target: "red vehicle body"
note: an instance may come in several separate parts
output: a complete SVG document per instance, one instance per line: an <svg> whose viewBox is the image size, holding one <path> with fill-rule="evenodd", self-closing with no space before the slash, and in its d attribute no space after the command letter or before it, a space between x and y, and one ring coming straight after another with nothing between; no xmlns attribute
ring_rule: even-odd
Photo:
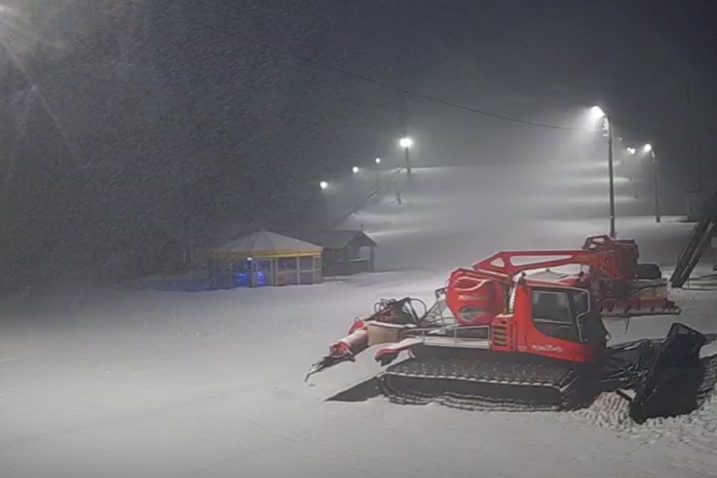
<svg viewBox="0 0 717 478"><path fill-rule="evenodd" d="M679 313L679 309L667 298L666 283L655 266L646 267L638 264L638 248L633 240L614 240L606 236L588 237L580 250L503 251L477 263L471 269L461 268L452 273L445 288L437 292L445 297L445 308L440 300L425 317L419 318L403 309L405 301L393 301L396 307L382 307L372 316L354 322L348 335L331 346L330 352L315 372L344 360L352 360L354 355L372 345L385 344L377 352L375 358L383 363L389 363L402 351L425 347L435 347L459 349L477 349L533 355L575 363L595 362L605 349L606 333L601 320L603 316L622 316ZM566 274L547 270L528 276L527 271L578 265L579 271ZM436 317L435 309L448 309L452 318L452 323ZM640 269L649 271L648 277L640 277Z"/></svg>

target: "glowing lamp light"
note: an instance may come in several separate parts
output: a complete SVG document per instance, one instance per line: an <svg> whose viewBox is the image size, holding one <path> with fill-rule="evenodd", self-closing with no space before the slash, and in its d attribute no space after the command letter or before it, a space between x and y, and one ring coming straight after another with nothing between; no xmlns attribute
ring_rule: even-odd
<svg viewBox="0 0 717 478"><path fill-rule="evenodd" d="M353 174L357 174L359 172L359 168L357 166L353 166L352 168L352 172Z"/></svg>
<svg viewBox="0 0 717 478"><path fill-rule="evenodd" d="M412 147L413 146L413 142L412 138L408 137L404 137L399 140L399 145L403 148L407 149Z"/></svg>
<svg viewBox="0 0 717 478"><path fill-rule="evenodd" d="M322 190L326 190L328 187L328 183L325 181L320 181L319 185Z"/></svg>
<svg viewBox="0 0 717 478"><path fill-rule="evenodd" d="M627 150L627 152L631 155L635 155L636 153L636 149L632 147L628 147Z"/></svg>
<svg viewBox="0 0 717 478"><path fill-rule="evenodd" d="M375 164L379 165L380 163L381 165L381 158L377 158L379 157L375 158Z"/></svg>
<svg viewBox="0 0 717 478"><path fill-rule="evenodd" d="M642 149L644 151L642 152L648 153L652 151L652 147L651 144L648 143L644 145Z"/></svg>
<svg viewBox="0 0 717 478"><path fill-rule="evenodd" d="M596 105L597 106L592 106L590 109L590 117L595 121L603 118L606 116L604 110L603 112L602 108Z"/></svg>

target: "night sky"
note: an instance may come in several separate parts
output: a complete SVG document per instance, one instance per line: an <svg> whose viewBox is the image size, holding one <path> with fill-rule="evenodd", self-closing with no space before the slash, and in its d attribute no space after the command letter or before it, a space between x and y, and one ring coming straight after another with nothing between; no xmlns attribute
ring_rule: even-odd
<svg viewBox="0 0 717 478"><path fill-rule="evenodd" d="M415 160L423 165L503 163L523 159L536 143L549 150L562 142L560 131L505 122L420 99L425 94L469 107L532 121L569 126L580 110L598 102L611 114L616 133L635 145L650 141L658 150L675 199L695 187L694 158L701 155L705 188L714 187L717 110L717 3L708 1L632 0L429 1L425 0L297 1L164 1L6 1L0 24L1 111L3 248L5 267L18 272L10 282L33 281L37 266L51 260L71 264L80 255L89 264L116 251L142 249L160 232L182 237L232 222L288 229L315 220L320 193L316 181L345 175L353 164L368 164L377 155L397 163L396 139L403 131L401 88L408 91L406 113L409 132L421 141ZM342 69L393 86L388 88L335 70ZM692 122L687 109L687 89L693 98ZM667 206L681 212L678 200Z"/></svg>

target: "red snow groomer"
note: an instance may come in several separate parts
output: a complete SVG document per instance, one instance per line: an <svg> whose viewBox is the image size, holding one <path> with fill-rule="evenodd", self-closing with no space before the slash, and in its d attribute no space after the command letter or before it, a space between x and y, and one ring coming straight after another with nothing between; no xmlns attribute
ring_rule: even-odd
<svg viewBox="0 0 717 478"><path fill-rule="evenodd" d="M656 264L638 264L638 248L633 240L613 240L606 236L588 237L580 250L511 251L498 253L474 265L472 269L458 268L451 275L445 288L436 291L436 303L419 314L415 311L421 300L410 298L380 301L372 315L364 319L356 319L347 336L332 345L328 354L312 367L310 375L344 361L353 361L356 354L371 346L381 345L374 356L383 366L391 363L404 351L411 357L389 367L374 379L331 398L342 400L354 400L366 393L381 392L395 402L420 404L435 401L462 408L559 409L574 408L604 390L634 389L637 395L635 415L649 413L647 402L665 407L663 399L652 385L663 368L681 366L681 380L690 375L690 383L700 383L699 350L706 339L703 335L681 324L675 324L666 340L659 342L645 340L613 348L606 348L607 334L601 317L629 317L642 315L679 314L680 310L667 296L667 282ZM557 272L546 268L564 268L574 266L575 271ZM679 406L689 409L692 403Z"/></svg>

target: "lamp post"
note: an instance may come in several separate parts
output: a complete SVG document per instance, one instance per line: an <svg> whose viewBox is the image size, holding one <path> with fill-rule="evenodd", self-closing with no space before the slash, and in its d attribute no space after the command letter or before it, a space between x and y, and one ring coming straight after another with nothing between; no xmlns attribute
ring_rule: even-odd
<svg viewBox="0 0 717 478"><path fill-rule="evenodd" d="M633 158L630 162L627 169L628 171L629 180L633 183L634 194L634 198L637 199L639 198L639 194L637 178L637 173L638 167L634 157ZM626 151L629 155L633 157L637 154L636 148L632 147L627 147Z"/></svg>
<svg viewBox="0 0 717 478"><path fill-rule="evenodd" d="M376 159L375 157L376 173L376 195L378 196L380 193L380 184L381 162L381 158L377 157Z"/></svg>
<svg viewBox="0 0 717 478"><path fill-rule="evenodd" d="M643 152L650 154L653 172L654 194L654 211L655 219L656 223L661 223L661 218L659 196L659 165L655 151L651 144L648 143L643 146Z"/></svg>
<svg viewBox="0 0 717 478"><path fill-rule="evenodd" d="M350 181L349 190L349 196L350 204L352 212L356 212L359 206L361 201L360 194L360 188L356 177L360 170L358 166L352 166L352 176Z"/></svg>
<svg viewBox="0 0 717 478"><path fill-rule="evenodd" d="M411 137L407 136L403 136L399 141L399 145L404 149L405 155L405 165L407 173L407 176L410 181L412 172L410 161L410 149L413 145L413 141Z"/></svg>
<svg viewBox="0 0 717 478"><path fill-rule="evenodd" d="M609 181L609 204L610 226L609 234L611 238L616 238L615 213L614 173L613 154L613 135L610 117L598 106L593 106L590 110L591 117L596 120L603 120L603 128L606 132L608 137L608 159Z"/></svg>
<svg viewBox="0 0 717 478"><path fill-rule="evenodd" d="M322 192L323 200L322 199L323 213L323 223L322 227L326 228L330 228L329 219L329 210L328 203L327 190L329 186L328 182L324 180L319 182L319 186Z"/></svg>

